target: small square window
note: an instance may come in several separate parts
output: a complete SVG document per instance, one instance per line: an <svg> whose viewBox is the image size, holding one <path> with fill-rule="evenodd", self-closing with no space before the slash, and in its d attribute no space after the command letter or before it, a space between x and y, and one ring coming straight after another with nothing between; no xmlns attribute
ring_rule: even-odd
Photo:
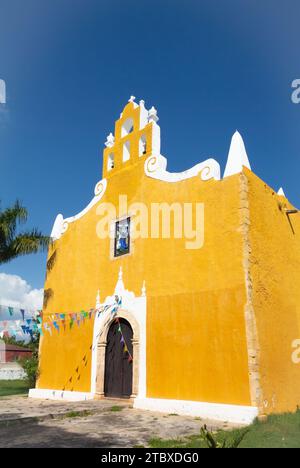
<svg viewBox="0 0 300 468"><path fill-rule="evenodd" d="M127 254L130 252L130 219L129 217L125 219L118 221L115 224L115 230L114 251L114 256L117 257Z"/></svg>

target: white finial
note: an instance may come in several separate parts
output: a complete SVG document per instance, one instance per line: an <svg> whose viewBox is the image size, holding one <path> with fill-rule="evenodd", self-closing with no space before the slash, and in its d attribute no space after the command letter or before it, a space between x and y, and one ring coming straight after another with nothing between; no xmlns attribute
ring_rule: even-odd
<svg viewBox="0 0 300 468"><path fill-rule="evenodd" d="M286 197L285 193L282 187L278 190L278 195L285 197Z"/></svg>
<svg viewBox="0 0 300 468"><path fill-rule="evenodd" d="M125 287L123 281L123 271L121 266L119 272L118 276L118 280L116 285L114 294L120 296L124 293L125 289Z"/></svg>
<svg viewBox="0 0 300 468"><path fill-rule="evenodd" d="M144 279L142 288L141 293L142 291L142 297L145 297L146 295L146 283Z"/></svg>
<svg viewBox="0 0 300 468"><path fill-rule="evenodd" d="M129 98L128 102L134 102L136 98L134 97L136 96L130 96L130 100Z"/></svg>
<svg viewBox="0 0 300 468"><path fill-rule="evenodd" d="M107 137L107 139L105 143L106 148L107 147L111 147L114 146L115 140L114 136L111 132Z"/></svg>
<svg viewBox="0 0 300 468"><path fill-rule="evenodd" d="M150 110L148 112L148 119L150 123L152 121L157 122L159 119L157 115L157 111L153 105Z"/></svg>
<svg viewBox="0 0 300 468"><path fill-rule="evenodd" d="M239 132L236 130L232 138L230 147L226 166L223 178L242 172L244 166L251 170L251 168L243 140Z"/></svg>
<svg viewBox="0 0 300 468"><path fill-rule="evenodd" d="M144 100L140 100L139 103L139 105L144 107L145 105L145 101Z"/></svg>

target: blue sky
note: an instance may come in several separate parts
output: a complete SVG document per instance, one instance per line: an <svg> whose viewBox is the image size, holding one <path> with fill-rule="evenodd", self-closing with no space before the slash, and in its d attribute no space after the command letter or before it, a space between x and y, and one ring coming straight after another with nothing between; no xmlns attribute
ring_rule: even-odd
<svg viewBox="0 0 300 468"><path fill-rule="evenodd" d="M46 233L50 233L55 216L60 212L65 216L76 214L91 200L95 183L101 178L102 151L105 138L131 94L157 108L162 132L162 153L167 157L170 171L184 170L212 155L224 169L231 136L237 128L242 134L253 170L276 190L282 185L292 203L299 207L300 106L291 102L291 82L300 76L299 48L300 40L299 15L300 1L198 0L126 0L0 0L0 77L6 81L8 103L0 111L0 198L4 207L19 197L31 212L29 226L37 226ZM36 289L44 286L45 254L21 258L0 268L0 273L20 275Z"/></svg>

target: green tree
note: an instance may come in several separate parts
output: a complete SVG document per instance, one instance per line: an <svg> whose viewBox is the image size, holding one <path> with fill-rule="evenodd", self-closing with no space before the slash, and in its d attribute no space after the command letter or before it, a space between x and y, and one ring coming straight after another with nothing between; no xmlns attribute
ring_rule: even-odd
<svg viewBox="0 0 300 468"><path fill-rule="evenodd" d="M33 331L31 335L31 339L27 344L23 341L17 341L15 337L8 337L4 336L3 339L6 344L16 345L24 348L32 350L32 356L28 358L23 358L18 361L24 370L26 375L25 380L29 388L34 388L36 384L36 381L39 376L39 346L40 336L37 331ZM36 319L32 319L36 324L38 323Z"/></svg>
<svg viewBox="0 0 300 468"><path fill-rule="evenodd" d="M36 229L29 230L21 232L17 232L18 225L26 222L28 215L27 209L18 202L17 200L14 205L6 209L2 210L0 205L0 264L9 262L17 257L28 254L35 253L42 250L46 250L50 242L50 237L42 235L42 233Z"/></svg>

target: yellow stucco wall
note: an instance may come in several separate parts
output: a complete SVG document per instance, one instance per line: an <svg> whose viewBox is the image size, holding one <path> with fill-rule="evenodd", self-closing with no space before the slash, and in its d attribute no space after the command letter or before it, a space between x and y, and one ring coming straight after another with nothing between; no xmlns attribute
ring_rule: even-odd
<svg viewBox="0 0 300 468"><path fill-rule="evenodd" d="M66 232L49 249L52 268L48 268L45 288L47 299L44 306L44 322L53 314L78 312L94 308L98 289L102 302L114 292L119 270L122 265L125 287L139 296L145 280L147 289L146 369L147 373L146 389L147 397L259 406L260 412L266 413L293 410L300 404L298 385L300 378L300 365L292 361L293 341L300 338L300 249L297 239L300 228L300 214L290 215L291 226L283 208L294 208L250 171L244 168L243 174L237 174L219 181L213 180L203 181L200 175L174 183L153 179L144 174L145 159L158 149L156 140L159 130L153 119L141 129L140 107L130 101L125 107L115 126L115 141L110 141L103 155L103 175L107 180L107 188L102 199L80 218L70 223ZM200 249L186 250L186 239L141 238L131 241L130 254L115 259L112 254L113 242L108 238L101 240L97 234L97 225L101 218L96 210L106 202L113 204L119 213L111 218L113 222L120 216L129 215L134 223L137 209L119 208L119 195L126 195L128 206L136 202L144 204L150 212L150 203L204 203L204 243ZM41 342L40 374L38 388L87 392L91 391L91 353L94 318L70 328L68 323L58 331L45 332ZM123 162L123 147L130 141L130 160ZM123 135L122 126L132 118L133 131ZM146 154L141 154L140 137L146 140ZM113 154L114 168L109 170L108 162Z"/></svg>
<svg viewBox="0 0 300 468"><path fill-rule="evenodd" d="M93 319L81 323L79 327L75 323L71 331L68 324L65 329L61 326L59 333L56 330L52 332L52 337L47 331L42 338L40 350L40 376L37 387L40 388L86 392L90 392L91 370L91 353L92 333Z"/></svg>
<svg viewBox="0 0 300 468"><path fill-rule="evenodd" d="M293 364L291 357L293 351L292 342L296 339L300 339L300 246L299 242L300 226L300 214L291 214L290 219L295 232L294 234L284 211L279 208L285 206L289 209L294 209L284 197L279 196L252 172L245 170L249 185L250 234L251 252L250 271L253 283L253 303L257 326L260 351L260 375L263 411L267 413L274 412L293 411L300 403L300 364Z"/></svg>
<svg viewBox="0 0 300 468"><path fill-rule="evenodd" d="M239 226L239 177L235 176L221 181L202 181L199 176L176 183L168 183L147 177L144 173L144 157L140 159L109 176L107 189L101 202L111 202L118 205L118 194L127 194L129 204L133 202L144 202L147 206L152 202L201 202L205 204L205 235L204 246L198 250L186 250L184 239L138 239L134 241L132 254L111 261L109 239L101 240L96 236L96 225L99 219L96 213L97 205L80 219L70 224L68 230L52 247L56 252L56 260L53 269L48 273L45 289L53 291L44 310L45 320L50 313L86 310L95 306L96 294L99 288L102 300L113 293L120 266L123 266L123 277L126 288L140 295L143 279L147 287L147 396L246 405L250 405L247 353L244 318L244 309L246 298L242 257L243 253L243 241ZM54 329L52 337L46 332L41 345L41 373L38 388L69 389L80 391L90 391L90 347L92 340L92 321L86 320L85 325L58 333ZM87 352L88 365L83 359ZM81 365L80 372L75 370Z"/></svg>

